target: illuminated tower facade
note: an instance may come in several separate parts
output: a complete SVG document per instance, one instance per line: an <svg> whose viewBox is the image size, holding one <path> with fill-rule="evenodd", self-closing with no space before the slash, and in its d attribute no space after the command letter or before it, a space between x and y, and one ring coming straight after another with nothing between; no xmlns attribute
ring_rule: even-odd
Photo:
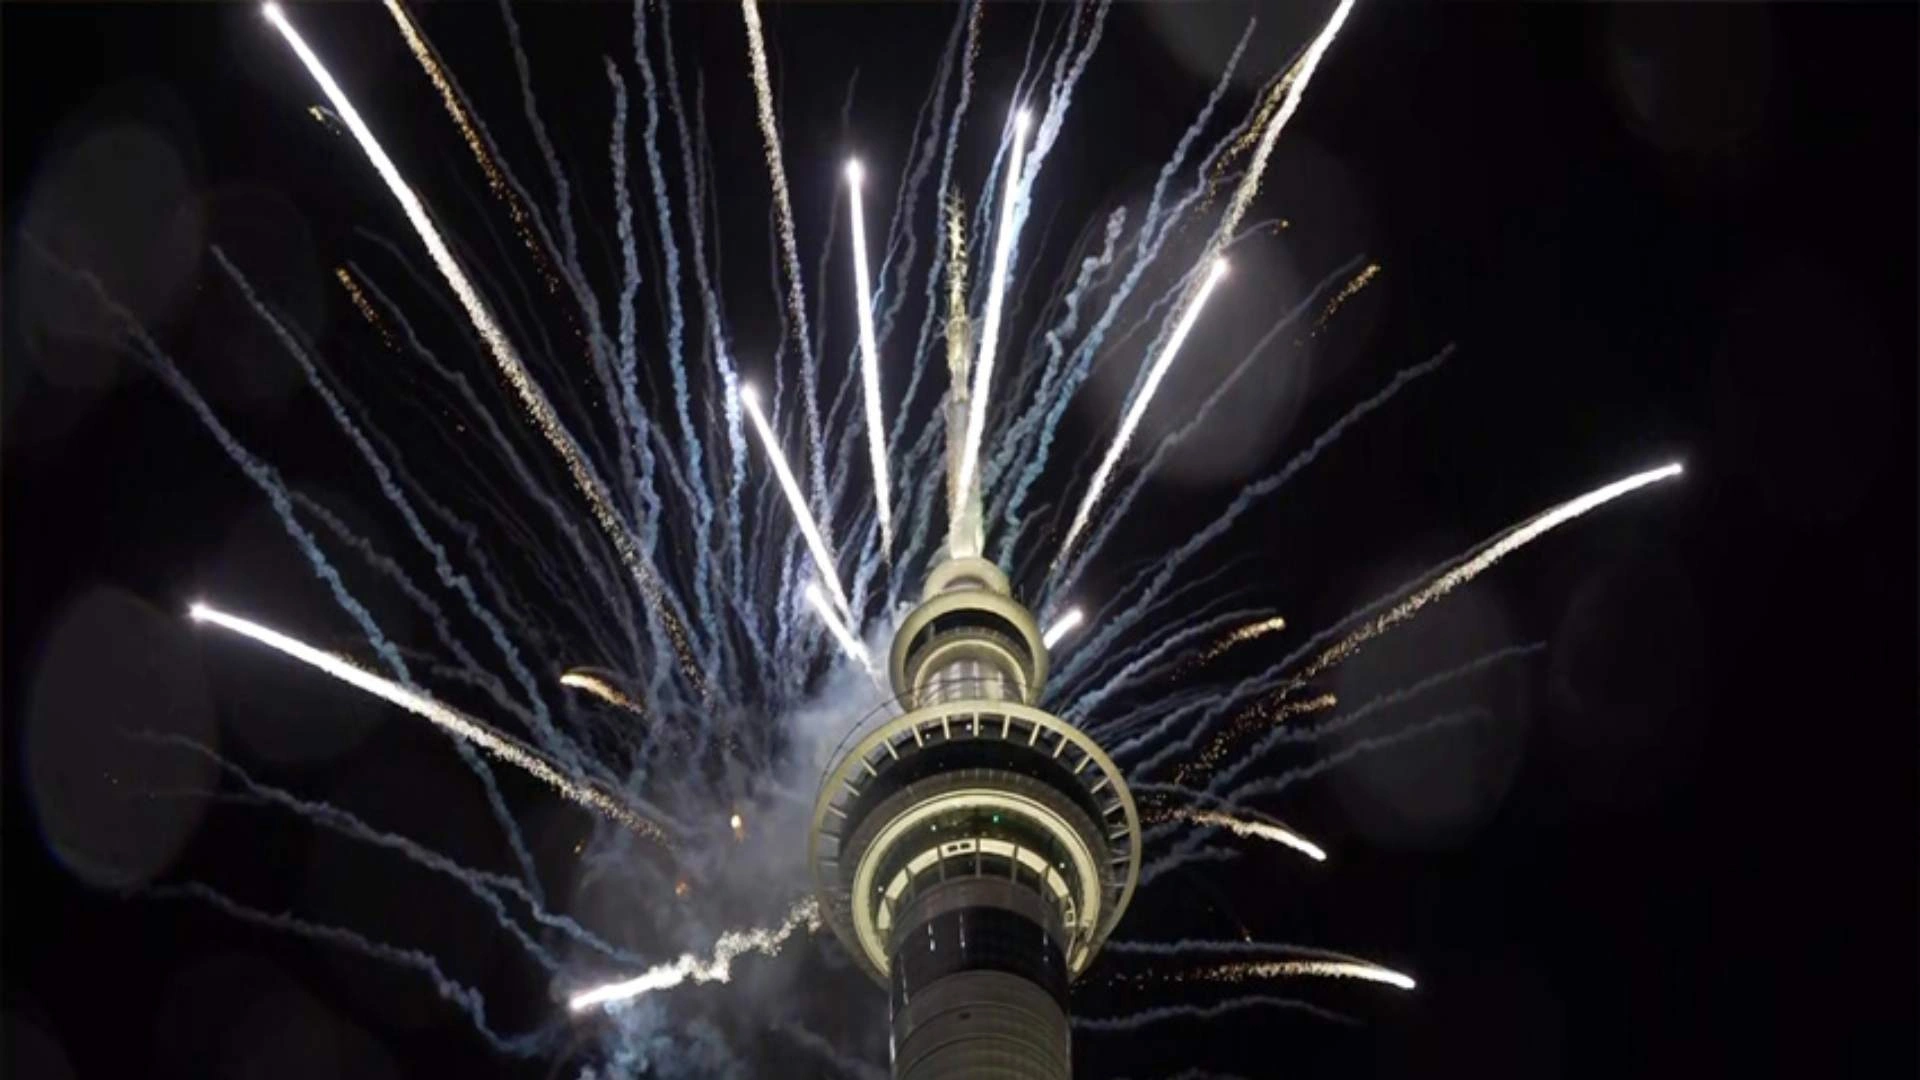
<svg viewBox="0 0 1920 1080"><path fill-rule="evenodd" d="M856 962L889 990L892 1074L900 1080L1069 1077L1068 985L1089 965L1128 905L1139 871L1140 829L1133 797L1107 754L1073 725L1037 707L1050 665L1040 630L997 567L982 558L961 556L937 565L891 646L888 675L904 711L863 732L830 763L813 811L809 858L823 913Z"/></svg>

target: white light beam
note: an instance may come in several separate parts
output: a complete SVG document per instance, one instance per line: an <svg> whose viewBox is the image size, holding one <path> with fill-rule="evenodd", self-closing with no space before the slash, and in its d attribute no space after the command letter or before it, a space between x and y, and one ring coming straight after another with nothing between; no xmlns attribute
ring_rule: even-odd
<svg viewBox="0 0 1920 1080"><path fill-rule="evenodd" d="M990 384L996 354L1013 240L1015 212L1020 183L1026 132L1030 119L1027 110L1021 109L1015 114L1013 144L1009 158L1003 202L998 226L987 301L975 366L955 497L962 507L977 496L973 489L984 429Z"/></svg>
<svg viewBox="0 0 1920 1080"><path fill-rule="evenodd" d="M872 313L873 301L865 234L862 194L863 168L856 158L847 163L846 172L849 188L857 309L868 435L877 513L883 556L890 564L893 542L889 480L886 455L876 338Z"/></svg>
<svg viewBox="0 0 1920 1080"><path fill-rule="evenodd" d="M345 658L320 650L265 626L197 602L189 608L189 616L196 622L213 624L259 642L364 691L426 719L545 782L565 796L632 829L665 842L660 828L597 788L564 775L536 751L475 718L358 667Z"/></svg>
<svg viewBox="0 0 1920 1080"><path fill-rule="evenodd" d="M818 569L831 591L831 597L840 614L851 621L851 608L835 567L834 558L809 509L792 471L760 406L757 393L752 386L742 383L739 395L774 469L778 480Z"/></svg>
<svg viewBox="0 0 1920 1080"><path fill-rule="evenodd" d="M810 582L805 589L805 597L839 644L852 660L870 668L869 658L864 647L840 618L821 591L817 583Z"/></svg>
<svg viewBox="0 0 1920 1080"><path fill-rule="evenodd" d="M1043 646L1050 650L1069 633L1081 625L1085 618L1081 608L1075 607L1066 612L1043 632Z"/></svg>
<svg viewBox="0 0 1920 1080"><path fill-rule="evenodd" d="M1074 543L1088 524L1092 513L1154 395L1182 345L1192 330L1205 303L1228 269L1225 259L1215 259L1205 279L1159 354L1153 361L1141 389L1123 418L1120 427L1095 473L1069 527L1065 539L1054 556L1053 564L1056 568L1064 562Z"/></svg>

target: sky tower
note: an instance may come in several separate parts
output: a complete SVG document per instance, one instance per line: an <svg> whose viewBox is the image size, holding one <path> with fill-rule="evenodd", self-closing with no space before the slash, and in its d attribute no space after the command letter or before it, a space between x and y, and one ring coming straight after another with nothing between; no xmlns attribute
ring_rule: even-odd
<svg viewBox="0 0 1920 1080"><path fill-rule="evenodd" d="M1038 707L1050 663L1041 631L998 567L975 555L959 555L936 565L892 642L888 674L903 711L853 738L828 766L812 815L809 859L823 914L855 960L889 991L891 1069L898 1080L941 1078L1067 1078L1070 1074L1068 986L1089 965L1125 910L1137 881L1140 855L1139 817L1122 775L1098 745L1071 724Z"/></svg>

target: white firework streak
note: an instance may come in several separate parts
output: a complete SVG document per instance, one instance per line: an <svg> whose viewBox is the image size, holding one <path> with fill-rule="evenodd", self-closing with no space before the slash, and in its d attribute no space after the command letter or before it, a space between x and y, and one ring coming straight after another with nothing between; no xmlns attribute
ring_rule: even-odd
<svg viewBox="0 0 1920 1080"><path fill-rule="evenodd" d="M1301 976L1354 979L1384 984L1411 991L1418 985L1412 977L1394 970L1365 962L1326 960L1276 960L1232 963L1196 972L1194 977L1221 982L1240 982L1250 978Z"/></svg>
<svg viewBox="0 0 1920 1080"><path fill-rule="evenodd" d="M543 781L568 798L635 831L665 842L665 836L659 827L599 789L563 774L538 752L477 719L447 705L364 670L344 658L313 647L271 628L197 602L188 611L195 622L210 623L250 638L366 692L424 718Z"/></svg>
<svg viewBox="0 0 1920 1080"><path fill-rule="evenodd" d="M262 5L263 14L278 30L330 102L398 203L501 371L587 501L595 519L667 629L687 677L705 697L706 686L692 660L683 629L664 603L658 582L640 558L636 542L615 511L606 490L495 319L483 298L462 270L419 199L331 74L286 18L277 2Z"/></svg>
<svg viewBox="0 0 1920 1080"><path fill-rule="evenodd" d="M1340 0L1336 10L1308 48L1296 68L1283 79L1283 100L1261 136L1245 174L1230 203L1215 234L1215 249L1232 235L1256 194L1272 150L1283 128L1298 108L1306 89L1321 59L1350 14L1355 0Z"/></svg>
<svg viewBox="0 0 1920 1080"><path fill-rule="evenodd" d="M563 686L583 690L609 704L641 716L646 714L641 705L605 679L581 669L573 669L562 674L559 681Z"/></svg>
<svg viewBox="0 0 1920 1080"><path fill-rule="evenodd" d="M777 927L727 932L716 943L710 960L688 953L673 961L658 965L631 979L605 984L573 995L569 1000L570 1008L576 1013L595 1006L623 1002L651 992L672 988L687 982L730 982L732 961L750 950L773 956L791 935L803 926L810 932L819 929L818 903L811 896L798 902Z"/></svg>
<svg viewBox="0 0 1920 1080"><path fill-rule="evenodd" d="M1324 850L1305 838L1278 824L1239 818L1220 812L1205 810L1180 810L1174 815L1195 824L1210 825L1225 828L1239 836L1272 841L1299 851L1315 861L1325 861L1327 856Z"/></svg>
<svg viewBox="0 0 1920 1080"><path fill-rule="evenodd" d="M991 380L996 354L1014 232L1026 132L1029 125L1029 114L1024 108L1015 113L1013 143L1009 158L1000 220L996 230L994 256L990 272L989 289L975 364L955 495L963 506L978 496L973 487L984 429ZM965 514L954 513L954 520L960 520Z"/></svg>
<svg viewBox="0 0 1920 1080"><path fill-rule="evenodd" d="M1076 607L1070 609L1053 622L1043 633L1043 646L1050 650L1068 634L1081 625L1084 620L1084 614L1080 608Z"/></svg>
<svg viewBox="0 0 1920 1080"><path fill-rule="evenodd" d="M738 397L746 410L775 471L778 480L818 569L831 591L831 597L838 611L850 621L851 608L836 570L833 555L809 509L795 477L760 406L757 392L751 385L742 384Z"/></svg>
<svg viewBox="0 0 1920 1080"><path fill-rule="evenodd" d="M856 284L856 298L868 434L877 512L883 555L890 562L893 543L893 536L876 338L872 312L873 301L865 234L862 195L863 170L858 159L847 163L846 174L849 185L851 228Z"/></svg>
<svg viewBox="0 0 1920 1080"><path fill-rule="evenodd" d="M1140 389L1123 418L1114 439L1092 478L1062 543L1054 556L1053 564L1056 568L1062 563L1086 525L1115 468L1128 445L1153 396L1179 350L1195 324L1202 308L1228 268L1225 259L1215 259L1204 282L1195 294L1172 334L1154 360Z"/></svg>
<svg viewBox="0 0 1920 1080"><path fill-rule="evenodd" d="M1327 668L1346 659L1364 643L1417 613L1420 609L1484 572L1509 554L1555 528L1642 487L1681 475L1684 467L1676 462L1624 478L1551 508L1505 533L1461 564L1444 573L1331 646L1289 680L1289 688L1296 688Z"/></svg>
<svg viewBox="0 0 1920 1080"><path fill-rule="evenodd" d="M870 660L863 646L842 621L816 583L809 582L805 590L805 598L849 657L865 666Z"/></svg>

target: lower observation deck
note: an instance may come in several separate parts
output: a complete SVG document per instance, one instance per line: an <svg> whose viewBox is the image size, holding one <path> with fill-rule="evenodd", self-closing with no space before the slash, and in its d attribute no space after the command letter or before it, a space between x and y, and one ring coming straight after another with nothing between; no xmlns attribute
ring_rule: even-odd
<svg viewBox="0 0 1920 1080"><path fill-rule="evenodd" d="M1014 701L972 699L928 704L875 726L835 757L813 811L809 858L824 914L842 940L858 943L855 958L875 979L886 980L891 952L889 938L900 912L928 885L965 878L1016 881L1053 908L1047 921L1060 928L1069 977L1077 976L1091 960L1128 904L1140 870L1140 835L1137 811L1123 778L1106 754L1080 730L1043 710Z"/></svg>

